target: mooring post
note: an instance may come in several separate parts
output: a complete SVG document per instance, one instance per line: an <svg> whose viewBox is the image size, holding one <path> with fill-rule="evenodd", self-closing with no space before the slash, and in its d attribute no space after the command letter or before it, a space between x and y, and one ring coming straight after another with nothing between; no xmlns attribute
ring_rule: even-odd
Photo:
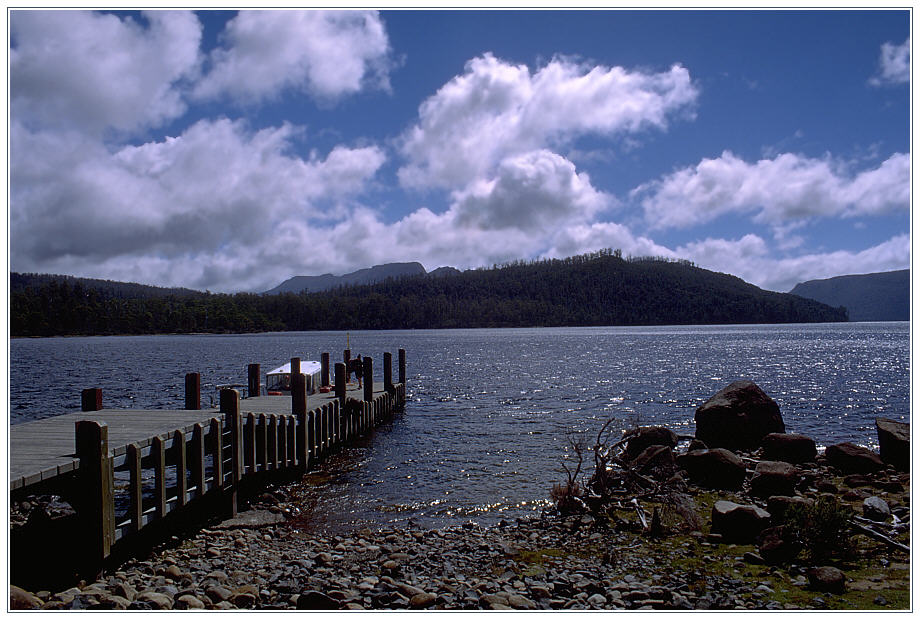
<svg viewBox="0 0 920 620"><path fill-rule="evenodd" d="M301 374L301 357L291 357L291 376L292 378L297 375Z"/></svg>
<svg viewBox="0 0 920 620"><path fill-rule="evenodd" d="M393 389L392 376L392 354L386 351L383 355L383 366L384 388L385 392L389 392Z"/></svg>
<svg viewBox="0 0 920 620"><path fill-rule="evenodd" d="M260 364L256 363L248 364L248 394L249 398L261 395L261 377Z"/></svg>
<svg viewBox="0 0 920 620"><path fill-rule="evenodd" d="M193 372L185 374L185 410L201 410L200 373Z"/></svg>
<svg viewBox="0 0 920 620"><path fill-rule="evenodd" d="M98 564L108 556L115 539L114 477L108 451L108 428L106 424L87 420L82 420L75 423L75 434L76 454L79 459L79 478L82 489L80 494L82 501L79 509L79 517L86 527L84 535L88 549L87 560L94 571L102 566Z"/></svg>
<svg viewBox="0 0 920 620"><path fill-rule="evenodd" d="M345 374L346 384L351 378L350 364L351 356L351 349L345 349L343 353L343 360L345 365L345 369L346 375Z"/></svg>
<svg viewBox="0 0 920 620"><path fill-rule="evenodd" d="M398 373L399 383L406 384L406 354L405 349L400 348L398 351Z"/></svg>
<svg viewBox="0 0 920 620"><path fill-rule="evenodd" d="M102 401L102 392L101 388L91 388L85 389L81 392L82 409L85 412L98 411L103 408Z"/></svg>
<svg viewBox="0 0 920 620"><path fill-rule="evenodd" d="M335 363L335 393L336 397L340 402L344 406L346 394L346 364L342 363Z"/></svg>
<svg viewBox="0 0 920 620"><path fill-rule="evenodd" d="M233 389L222 389L220 393L220 410L225 416L230 427L231 439L231 491L228 498L230 516L236 516L238 507L238 493L240 481L242 477L242 421L239 406L239 393Z"/></svg>
<svg viewBox="0 0 920 620"><path fill-rule="evenodd" d="M325 387L330 385L330 356L328 352L323 352L321 355L321 386Z"/></svg>
<svg viewBox="0 0 920 620"><path fill-rule="evenodd" d="M370 357L364 357L362 362L363 376L364 400L369 401L373 400L373 393L374 389L373 382L373 359Z"/></svg>
<svg viewBox="0 0 920 620"><path fill-rule="evenodd" d="M295 416L307 411L306 376L301 373L292 374L291 381L292 412Z"/></svg>

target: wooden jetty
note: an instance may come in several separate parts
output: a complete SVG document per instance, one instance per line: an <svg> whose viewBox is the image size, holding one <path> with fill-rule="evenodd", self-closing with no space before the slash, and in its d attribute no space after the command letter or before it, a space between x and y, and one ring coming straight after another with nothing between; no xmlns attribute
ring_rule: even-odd
<svg viewBox="0 0 920 620"><path fill-rule="evenodd" d="M241 398L236 388L221 389L219 408L200 409L200 374L186 374L186 409L177 410L103 409L101 389L83 390L82 411L10 427L10 490L13 498L52 491L69 501L77 513L86 562L99 566L117 549L129 546L133 535L175 513L191 514L197 509L209 513L216 509L235 515L241 488L261 485L273 476L306 472L330 452L370 430L404 408L406 375L405 350L399 349L398 381L393 382L391 353L384 353L383 382L373 382L373 358L364 357L362 387L350 383L346 364L351 352L344 351L345 362L334 364L334 382L330 382L329 353L322 354L322 386L335 389L307 395L305 376L300 373L300 358L291 358L291 396L261 396L259 364L249 365L249 398Z"/></svg>

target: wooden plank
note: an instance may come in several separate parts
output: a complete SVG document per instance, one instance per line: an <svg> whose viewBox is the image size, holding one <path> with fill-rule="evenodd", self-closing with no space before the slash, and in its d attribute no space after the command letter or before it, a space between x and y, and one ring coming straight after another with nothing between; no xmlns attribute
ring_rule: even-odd
<svg viewBox="0 0 920 620"><path fill-rule="evenodd" d="M223 488L224 481L223 460L223 427L220 418L211 418L209 425L209 431L212 460L212 470L214 482L212 488Z"/></svg>
<svg viewBox="0 0 920 620"><path fill-rule="evenodd" d="M205 459L206 453L204 429L202 423L195 423L192 435L192 454L190 466L191 478L192 484L195 488L195 497L201 498L206 493L205 478Z"/></svg>
<svg viewBox="0 0 920 620"><path fill-rule="evenodd" d="M130 503L129 514L132 527L132 531L136 532L140 530L142 526L143 504L142 479L141 456L141 449L135 444L128 445L128 460L130 472L130 482L129 489Z"/></svg>
<svg viewBox="0 0 920 620"><path fill-rule="evenodd" d="M155 503L154 505L155 509L154 513L157 518L163 518L166 513L166 467L165 444L162 438L155 437L152 444L153 448L155 489L154 495Z"/></svg>
<svg viewBox="0 0 920 620"><path fill-rule="evenodd" d="M177 497L179 507L185 506L187 500L187 458L185 437L185 433L180 430L176 430L174 434L173 448L176 465Z"/></svg>

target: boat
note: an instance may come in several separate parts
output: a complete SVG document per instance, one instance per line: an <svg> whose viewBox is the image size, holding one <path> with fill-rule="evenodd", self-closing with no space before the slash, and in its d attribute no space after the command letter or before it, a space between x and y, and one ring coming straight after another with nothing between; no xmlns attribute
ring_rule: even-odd
<svg viewBox="0 0 920 620"><path fill-rule="evenodd" d="M266 394L270 396L275 395L290 395L291 389L291 362L287 363L266 373ZM319 389L321 382L321 363L317 361L301 361L300 367L301 373L305 376L306 390L306 394L313 394Z"/></svg>

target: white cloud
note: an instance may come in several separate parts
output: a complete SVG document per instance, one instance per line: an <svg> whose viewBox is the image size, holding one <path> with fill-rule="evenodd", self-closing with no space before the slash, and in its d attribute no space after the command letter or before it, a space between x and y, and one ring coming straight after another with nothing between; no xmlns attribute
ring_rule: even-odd
<svg viewBox="0 0 920 620"><path fill-rule="evenodd" d="M910 194L910 155L896 153L877 168L849 176L834 167L831 162L788 153L749 164L726 150L719 158L702 160L697 166L680 169L660 180L643 185L633 190L630 196L640 199L649 225L656 229L690 227L706 223L730 212L754 212L756 221L768 224L780 233L798 220L816 217L875 215L908 209Z"/></svg>
<svg viewBox="0 0 920 620"><path fill-rule="evenodd" d="M146 27L128 17L122 18L109 14L64 10L34 11L12 10L9 15L12 43L10 54L10 80L12 115L18 122L93 132L99 132L107 128L128 132L158 125L182 115L186 109L178 87L182 80L194 76L198 67L201 26L196 16L190 12L152 11L143 14L148 23Z"/></svg>
<svg viewBox="0 0 920 620"><path fill-rule="evenodd" d="M321 100L332 100L368 87L388 89L389 45L387 34L379 15L372 11L261 10L257 11L242 11L227 24L222 40L223 46L211 51L210 70L194 90L195 97L206 99L226 94L246 102L256 102L278 96L286 88L309 94Z"/></svg>
<svg viewBox="0 0 920 620"><path fill-rule="evenodd" d="M127 146L111 153L97 142L77 134L31 132L19 125L13 127L11 149L18 154L11 165L11 254L13 270L71 273L80 268L112 277L143 265L166 269L166 261L175 261L169 273L151 273L139 281L173 283L196 287L237 287L235 280L219 280L215 274L229 273L228 264L239 265L255 280L266 277L258 272L266 266L257 260L245 264L245 260L278 245L282 230L295 224L311 228L314 221L327 220L332 206L346 209L352 196L360 192L386 159L379 147L349 149L340 145L324 158L304 160L289 154L289 143L297 130L288 125L249 132L244 123L225 120L198 122L179 136L137 146ZM297 254L311 251L308 245L284 246L285 253Z"/></svg>
<svg viewBox="0 0 920 620"><path fill-rule="evenodd" d="M677 255L690 259L703 268L730 273L764 289L787 292L800 282L849 274L880 272L907 268L910 263L910 235L898 235L885 242L858 252L841 250L831 252L807 254L791 257L775 258L764 240L753 234L748 234L737 240L713 239L690 243L676 249Z"/></svg>
<svg viewBox="0 0 920 620"><path fill-rule="evenodd" d="M409 162L398 171L401 183L408 187L461 187L488 175L496 164L508 157L566 143L580 135L595 133L608 135L639 131L650 127L665 128L670 115L689 109L699 95L687 70L678 65L663 73L630 72L620 67L591 67L563 58L556 58L533 74L525 65L513 65L488 54L468 61L465 73L452 79L420 106L418 123L403 134L402 151Z"/></svg>
<svg viewBox="0 0 920 620"><path fill-rule="evenodd" d="M902 44L898 45L888 42L882 44L877 74L870 79L870 83L875 86L894 85L908 83L910 79L910 37Z"/></svg>

